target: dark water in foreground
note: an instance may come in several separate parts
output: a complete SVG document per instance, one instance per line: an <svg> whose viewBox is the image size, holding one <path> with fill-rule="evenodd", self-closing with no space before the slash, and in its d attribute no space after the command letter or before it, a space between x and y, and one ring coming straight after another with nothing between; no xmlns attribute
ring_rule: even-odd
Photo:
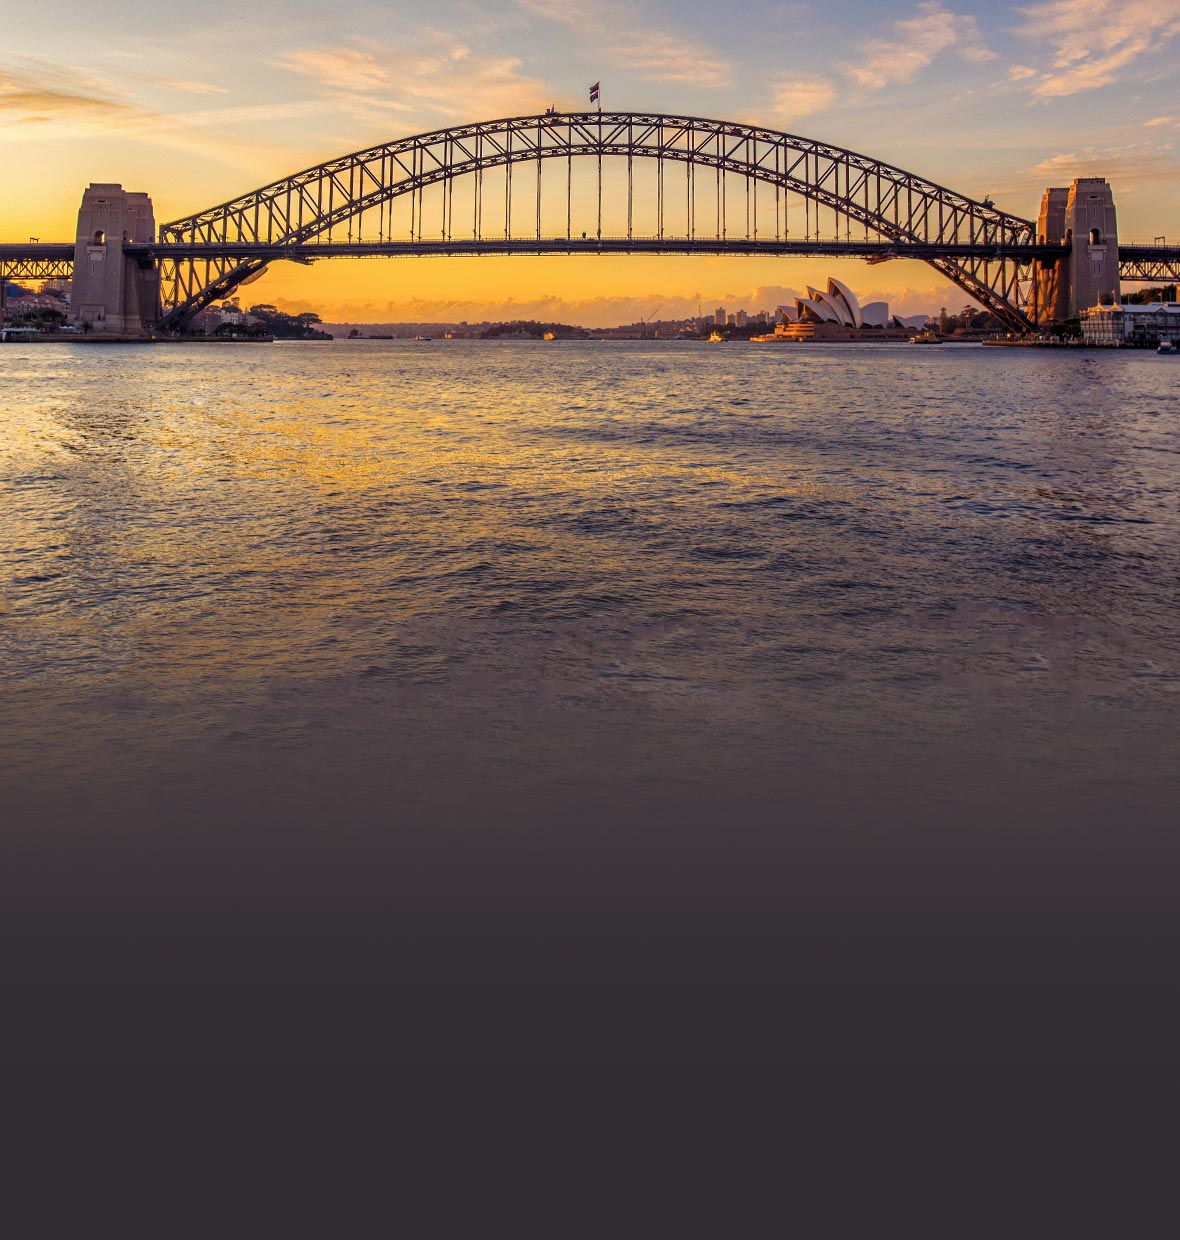
<svg viewBox="0 0 1180 1240"><path fill-rule="evenodd" d="M1151 1134L1176 1095L1176 823L1180 798L1180 402L1174 358L968 349L438 342L202 349L5 346L0 353L0 765L16 1054L76 1106L31 1106L24 1148L73 1170L68 1190L31 1170L18 1195L33 1235L1149 1236L1176 1202L1164 1144Z"/></svg>

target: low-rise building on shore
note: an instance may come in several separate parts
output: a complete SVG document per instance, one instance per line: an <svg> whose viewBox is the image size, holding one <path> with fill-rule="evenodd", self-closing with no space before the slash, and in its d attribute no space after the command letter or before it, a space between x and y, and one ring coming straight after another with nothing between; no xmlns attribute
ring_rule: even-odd
<svg viewBox="0 0 1180 1240"><path fill-rule="evenodd" d="M1180 302L1161 302L1147 304L1101 305L1082 310L1080 315L1082 338L1087 345L1102 347L1138 347L1153 348L1165 342L1180 346Z"/></svg>

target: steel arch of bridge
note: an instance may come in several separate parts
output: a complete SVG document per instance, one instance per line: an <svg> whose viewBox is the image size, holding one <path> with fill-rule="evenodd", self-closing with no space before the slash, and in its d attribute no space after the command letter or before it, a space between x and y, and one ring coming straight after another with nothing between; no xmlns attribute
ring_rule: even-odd
<svg viewBox="0 0 1180 1240"><path fill-rule="evenodd" d="M757 194L751 221L749 187L759 182L776 188L775 237L784 231L778 208L779 195L795 194L817 207L829 210L849 238L853 224L885 240L925 247L924 260L1015 329L1031 325L1027 310L1031 256L1011 257L1011 250L1029 247L1035 236L1033 223L867 156L829 144L765 128L701 118L637 113L552 112L444 129L375 146L315 166L200 213L160 226L162 245L200 246L205 258L160 257L166 328L179 328L193 313L258 275L285 248L303 246L317 238L331 243L343 229L360 251L366 223L381 242L394 199L410 196L411 240L423 244L422 192L433 186L443 187L438 242L453 242L470 224L476 246L482 241L482 180L486 170L505 168L504 241L512 237L511 168L535 162L538 180L535 240L541 241L540 171L546 161L565 159L567 163L566 239L574 250L569 199L573 158L598 160L598 233L601 238L603 160L622 157L627 165L627 249L640 252L648 241L666 246L663 164L685 165L688 237L676 238L681 253L727 238L724 179L731 174L744 179L747 189L745 239L758 241ZM658 237L645 239L632 236L632 164L635 159L657 160ZM712 170L718 182L715 235L698 231L695 201L696 169ZM472 177L474 212L456 224L454 182Z"/></svg>

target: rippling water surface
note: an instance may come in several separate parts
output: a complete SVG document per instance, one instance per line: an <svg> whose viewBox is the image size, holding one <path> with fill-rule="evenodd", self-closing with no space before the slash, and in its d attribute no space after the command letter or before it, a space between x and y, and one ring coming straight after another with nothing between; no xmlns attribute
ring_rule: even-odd
<svg viewBox="0 0 1180 1240"><path fill-rule="evenodd" d="M1023 350L435 341L216 347L2 346L0 358L0 948L15 1154L5 1211L26 1238L369 1237L696 1240L766 1236L1087 1239L1173 1235L1177 1204L1170 1143L1178 1107L1175 889L1180 669L1180 363L1165 357Z"/></svg>
<svg viewBox="0 0 1180 1240"><path fill-rule="evenodd" d="M1085 806L1163 808L1174 794L1180 575L1180 369L1167 357L1006 350L438 341L153 348L6 346L0 354L0 639L0 748L5 796L21 815L130 817L270 808L312 816L631 808L808 806L840 814L1025 806L1032 814Z"/></svg>

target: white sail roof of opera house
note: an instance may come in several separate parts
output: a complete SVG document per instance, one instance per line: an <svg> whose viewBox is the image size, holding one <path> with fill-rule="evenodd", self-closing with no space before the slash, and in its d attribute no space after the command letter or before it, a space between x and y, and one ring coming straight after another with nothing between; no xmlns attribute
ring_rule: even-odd
<svg viewBox="0 0 1180 1240"><path fill-rule="evenodd" d="M853 326L853 317L850 309L839 294L833 294L830 280L827 292L807 286L808 300L827 309L826 319L847 326Z"/></svg>
<svg viewBox="0 0 1180 1240"><path fill-rule="evenodd" d="M863 327L862 309L856 297L846 284L829 276L828 281L828 294L834 297L838 296L846 305L851 315L853 325L858 328Z"/></svg>
<svg viewBox="0 0 1180 1240"><path fill-rule="evenodd" d="M802 319L806 310L818 321L839 322L838 318L835 312L828 306L812 298L795 298L796 319Z"/></svg>
<svg viewBox="0 0 1180 1240"><path fill-rule="evenodd" d="M853 318L850 310L841 297L828 292L809 290L814 299L831 308L836 317L836 321L845 326L853 326Z"/></svg>
<svg viewBox="0 0 1180 1240"><path fill-rule="evenodd" d="M837 323L849 327L862 328L865 324L865 317L859 302L854 293L842 282L829 276L826 291L820 291L808 285L806 298L797 298L795 302L797 317L802 317L806 310L817 320ZM875 313L870 322L875 325L878 317ZM886 307L884 322L888 324L888 312ZM874 303L874 311L882 303Z"/></svg>

